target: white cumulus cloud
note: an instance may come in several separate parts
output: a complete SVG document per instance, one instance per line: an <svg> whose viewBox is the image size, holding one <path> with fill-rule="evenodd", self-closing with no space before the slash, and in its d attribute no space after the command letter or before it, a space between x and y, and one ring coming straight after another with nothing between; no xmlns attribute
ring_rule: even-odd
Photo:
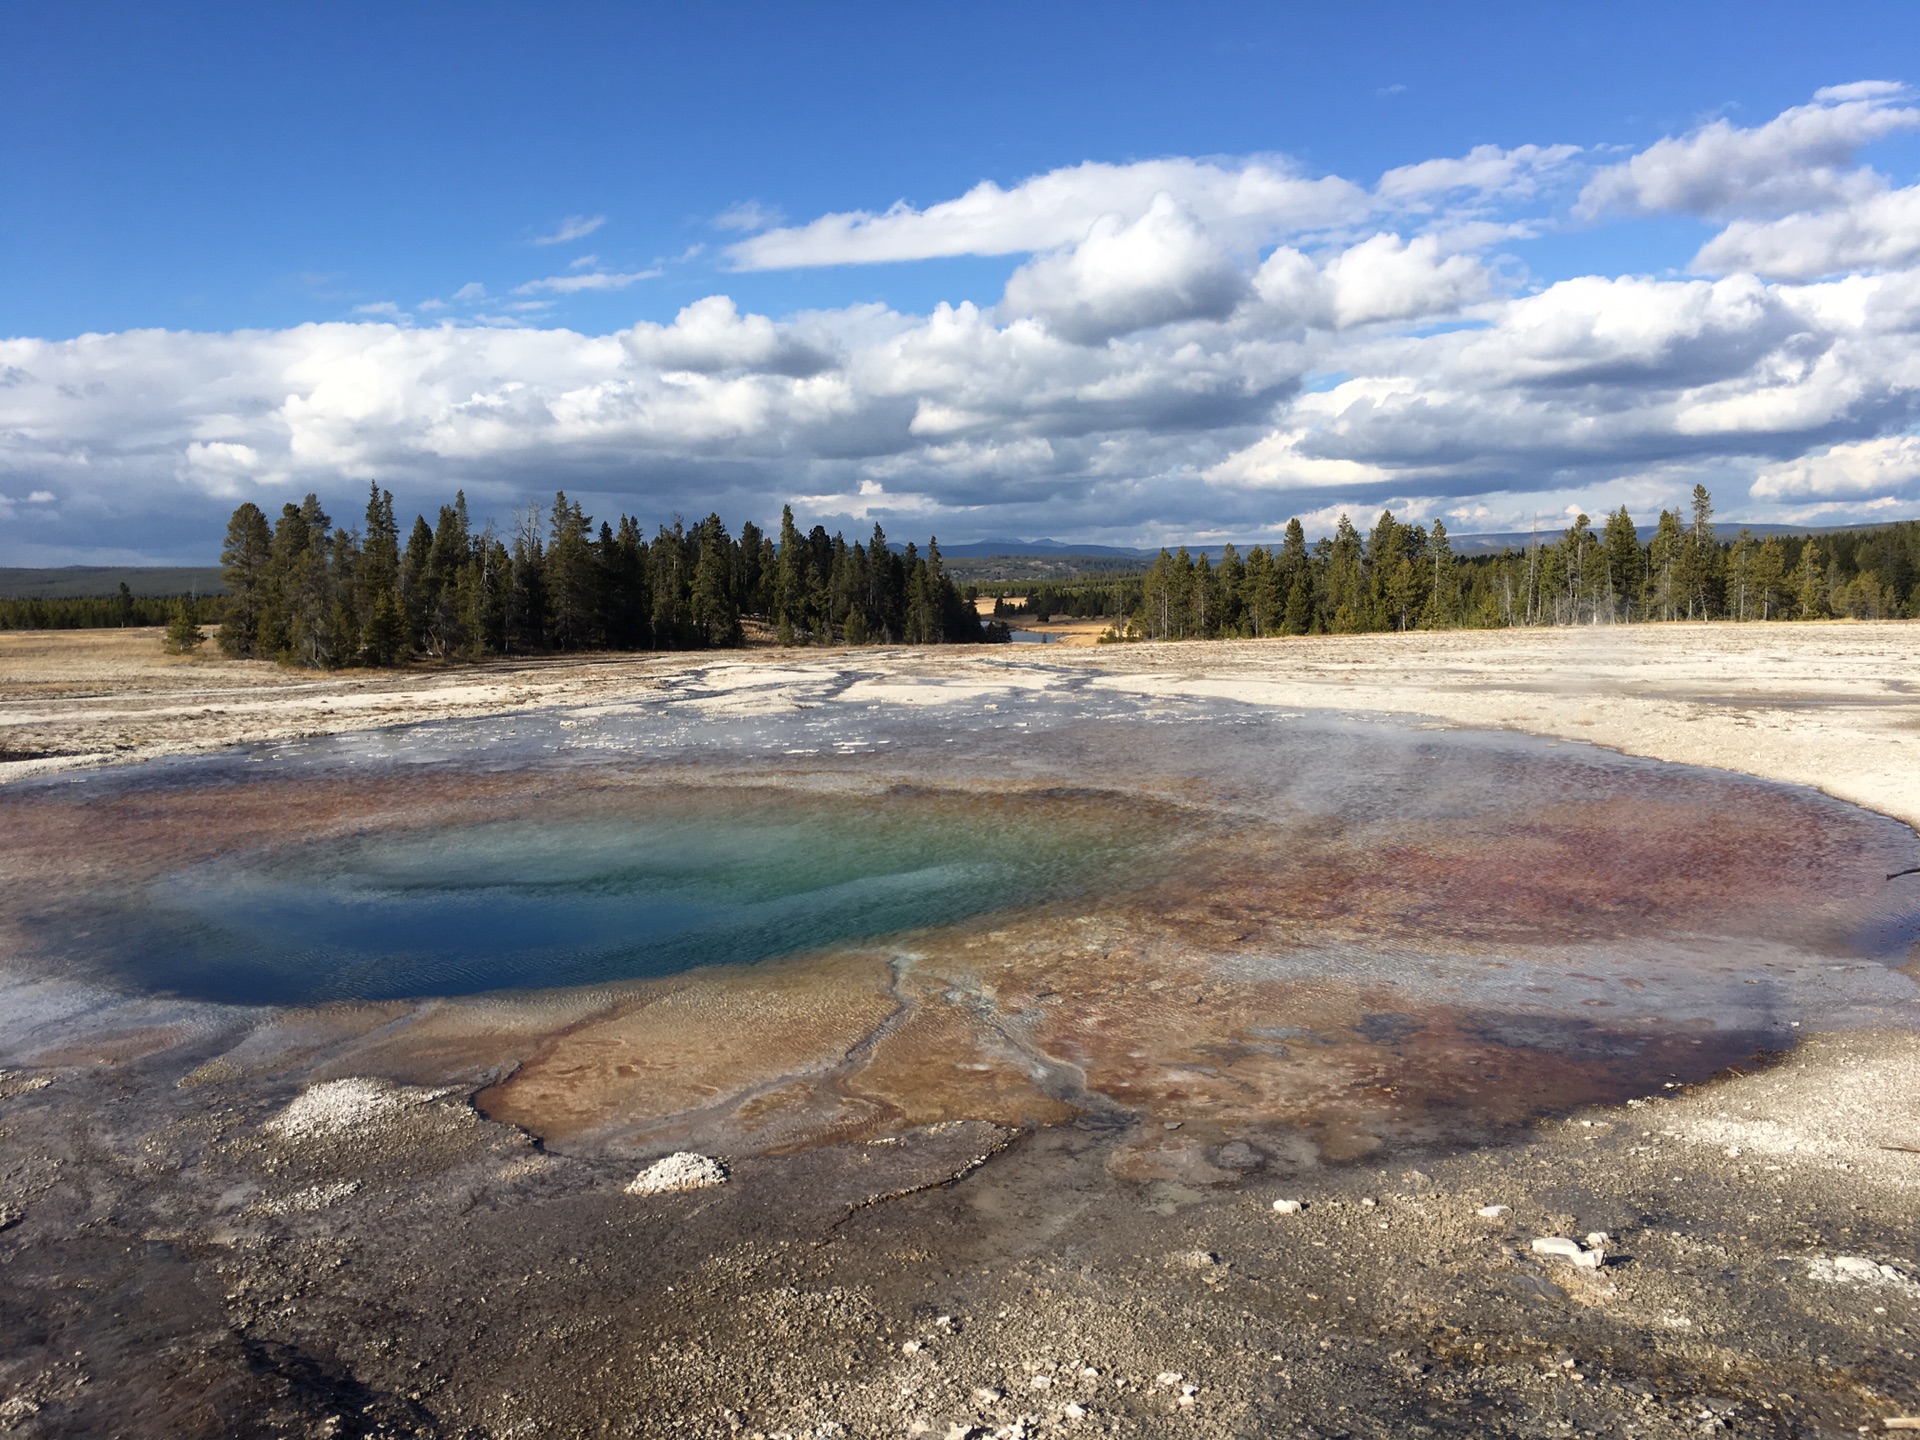
<svg viewBox="0 0 1920 1440"><path fill-rule="evenodd" d="M777 516L781 501L801 496L813 517L936 529L942 536L1052 532L1112 540L1274 532L1293 511L1322 516L1392 503L1486 527L1630 501L1638 515L1709 482L1725 514L1760 520L1811 501L1864 516L1918 500L1914 432L1920 416L1920 261L1909 197L1854 164L1858 146L1908 124L1903 90L1874 83L1825 93L1773 122L1740 131L1719 121L1613 169L1610 225L1657 201L1731 217L1687 277L1597 273L1533 279L1503 245L1569 218L1560 185L1583 160L1563 146L1491 147L1393 169L1371 190L1340 178L1307 179L1283 161L1178 159L1075 167L918 209L836 214L751 236L730 253L747 268L970 254L1016 255L997 305L953 300L914 314L872 303L772 316L718 293L608 335L552 327L545 308L573 291L626 289L648 274L584 266L523 284L504 306L475 281L454 294L465 322L408 326L380 318L221 334L150 331L0 342L0 563L49 563L96 554L102 536L168 558L206 557L236 496L269 502L314 490L340 509L372 478L427 511L460 486L483 515L562 485L597 514ZM1784 157L1772 213L1735 214L1701 167L1758 173L1765 155Z"/></svg>
<svg viewBox="0 0 1920 1440"><path fill-rule="evenodd" d="M1174 158L1117 165L1093 162L1047 172L1007 189L985 181L958 198L917 209L902 202L879 214L857 211L828 214L804 225L774 229L733 244L726 252L737 269L756 270L1041 252L1077 244L1111 216L1127 224L1144 216L1162 193L1170 197L1214 233L1228 236L1237 244L1255 244L1268 237L1350 221L1365 215L1370 205L1365 190L1341 177L1306 178L1280 159L1235 164Z"/></svg>
<svg viewBox="0 0 1920 1440"><path fill-rule="evenodd" d="M1747 216L1778 216L1844 202L1877 189L1880 183L1871 172L1853 168L1857 151L1873 141L1920 125L1920 109L1903 104L1905 88L1876 81L1821 90L1812 104L1794 107L1759 127L1743 128L1719 118L1684 136L1662 139L1623 163L1601 171L1585 186L1579 209L1590 217L1615 210L1642 213L1681 212L1719 219Z"/></svg>
<svg viewBox="0 0 1920 1440"><path fill-rule="evenodd" d="M1129 223L1116 215L1101 216L1080 243L1038 257L1017 269L1008 282L1001 308L1003 316L1035 316L1057 333L1084 345L1145 328L1188 319L1222 319L1233 312L1248 284L1245 275L1170 194L1161 191L1138 219Z"/></svg>
<svg viewBox="0 0 1920 1440"><path fill-rule="evenodd" d="M1878 191L1858 196L1841 208L1820 212L1797 214L1770 221L1736 220L1700 250L1694 267L1714 274L1743 269L1770 276L1805 279L1860 270L1900 268L1920 262L1920 187Z"/></svg>
<svg viewBox="0 0 1920 1440"><path fill-rule="evenodd" d="M1832 446L1813 454L1763 467L1755 481L1752 493L1761 498L1779 500L1859 499L1879 496L1920 494L1920 436L1906 434Z"/></svg>

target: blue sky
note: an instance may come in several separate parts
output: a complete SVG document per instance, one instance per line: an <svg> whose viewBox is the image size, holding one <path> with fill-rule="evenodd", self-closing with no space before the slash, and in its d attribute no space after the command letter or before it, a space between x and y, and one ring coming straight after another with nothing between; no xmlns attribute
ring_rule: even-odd
<svg viewBox="0 0 1920 1440"><path fill-rule="evenodd" d="M787 497L806 519L957 539L1044 534L1127 543L1271 535L1294 513L1321 529L1343 507L1497 530L1626 503L1645 519L1704 479L1727 517L1835 522L1920 514L1920 240L1920 112L1900 63L1920 53L1920 7L1688 5L990 6L12 6L0 20L0 563L206 559L226 509L317 492L345 517L374 478L418 508L463 485L484 514L566 486L597 512L769 519Z"/></svg>

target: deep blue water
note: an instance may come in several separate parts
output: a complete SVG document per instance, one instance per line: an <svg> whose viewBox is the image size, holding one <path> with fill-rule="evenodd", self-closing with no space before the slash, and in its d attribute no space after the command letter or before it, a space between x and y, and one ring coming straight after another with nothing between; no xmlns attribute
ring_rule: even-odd
<svg viewBox="0 0 1920 1440"><path fill-rule="evenodd" d="M659 794L640 789L569 816L563 792L551 818L465 823L243 853L174 873L129 896L97 904L86 939L108 967L152 991L231 1003L292 1003L341 998L370 999L582 984L672 973L699 965L740 963L893 934L1065 896L1106 879L1133 842L1125 835L1091 831L1057 815L990 807L974 815L951 797L863 800L788 799L772 814L760 796Z"/></svg>

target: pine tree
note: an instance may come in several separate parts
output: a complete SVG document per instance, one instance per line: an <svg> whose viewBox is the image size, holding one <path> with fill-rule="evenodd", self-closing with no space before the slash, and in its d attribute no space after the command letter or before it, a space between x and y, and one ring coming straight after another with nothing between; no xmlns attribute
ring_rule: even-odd
<svg viewBox="0 0 1920 1440"><path fill-rule="evenodd" d="M226 541L221 553L223 576L229 596L227 613L218 633L218 643L223 653L236 658L252 658L264 652L261 647L262 618L269 602L269 571L272 555L272 535L265 515L253 502L245 502L234 511L228 526Z"/></svg>
<svg viewBox="0 0 1920 1440"><path fill-rule="evenodd" d="M557 492L550 515L545 564L547 587L546 642L551 649L570 650L589 648L594 642L593 625L596 608L594 589L594 559L590 545L590 521L578 504L569 501L563 492Z"/></svg>
<svg viewBox="0 0 1920 1440"><path fill-rule="evenodd" d="M1326 604L1329 628L1337 633L1355 633L1369 628L1368 603L1363 543L1357 530L1344 512L1337 521L1336 532L1327 556L1326 581Z"/></svg>
<svg viewBox="0 0 1920 1440"><path fill-rule="evenodd" d="M1829 582L1825 557L1817 540L1809 538L1803 547L1794 579L1794 590L1800 618L1809 620L1829 618L1831 614Z"/></svg>
<svg viewBox="0 0 1920 1440"><path fill-rule="evenodd" d="M405 613L407 634L406 648L416 651L431 651L429 631L430 620L437 601L433 588L434 576L432 566L433 533L423 516L417 515L411 530L400 569L400 592Z"/></svg>
<svg viewBox="0 0 1920 1440"><path fill-rule="evenodd" d="M736 646L741 638L740 618L731 583L735 567L731 538L716 512L708 517L695 531L698 553L690 585L689 610L691 624L706 647Z"/></svg>
<svg viewBox="0 0 1920 1440"><path fill-rule="evenodd" d="M546 640L546 596L545 555L540 512L530 501L515 516L515 528L509 557L504 649L506 653L536 651L544 647Z"/></svg>
<svg viewBox="0 0 1920 1440"><path fill-rule="evenodd" d="M1713 510L1709 493L1702 484L1695 484L1691 498L1692 522L1681 548L1680 570L1685 609L1689 619L1711 619L1719 610L1722 584L1721 557L1711 522Z"/></svg>
<svg viewBox="0 0 1920 1440"><path fill-rule="evenodd" d="M1726 574L1725 604L1728 617L1737 621L1752 619L1754 562L1759 548L1750 530L1742 528L1728 555Z"/></svg>
<svg viewBox="0 0 1920 1440"><path fill-rule="evenodd" d="M1461 600L1458 566L1450 547L1450 538L1442 521L1436 518L1431 527L1429 545L1432 572L1428 597L1421 623L1428 628L1445 628L1457 625L1461 620Z"/></svg>
<svg viewBox="0 0 1920 1440"><path fill-rule="evenodd" d="M199 647L204 638L195 613L196 608L192 597L182 596L176 600L163 644L167 652L177 654L191 653Z"/></svg>
<svg viewBox="0 0 1920 1440"><path fill-rule="evenodd" d="M1752 579L1758 618L1765 620L1781 618L1787 613L1787 571L1784 548L1777 536L1769 536L1759 547L1753 563Z"/></svg>
<svg viewBox="0 0 1920 1440"><path fill-rule="evenodd" d="M1633 618L1635 596L1640 592L1644 579L1643 553L1638 542L1637 531L1626 507L1622 506L1608 517L1602 540L1602 562L1605 568L1605 597L1611 621L1625 621Z"/></svg>
<svg viewBox="0 0 1920 1440"><path fill-rule="evenodd" d="M777 552L772 613L780 641L784 645L806 643L813 631L807 604L813 587L810 572L810 556L795 524L790 506L784 506Z"/></svg>
<svg viewBox="0 0 1920 1440"><path fill-rule="evenodd" d="M1244 584L1246 598L1244 607L1248 629L1256 639L1283 633L1285 624L1285 595L1282 588L1281 572L1270 550L1257 545L1248 554Z"/></svg>
<svg viewBox="0 0 1920 1440"><path fill-rule="evenodd" d="M463 491L459 491L452 506L441 506L425 562L426 584L422 608L422 624L427 652L439 656L452 656L465 652L467 639L463 619L469 601L464 593L471 559L471 524Z"/></svg>
<svg viewBox="0 0 1920 1440"><path fill-rule="evenodd" d="M369 499L365 515L365 535L357 577L358 610L361 620L360 648L363 661L372 666L392 666L402 653L406 643L406 617L399 591L399 560L398 533L391 494L370 483Z"/></svg>
<svg viewBox="0 0 1920 1440"><path fill-rule="evenodd" d="M1685 537L1680 525L1678 512L1663 510L1648 548L1646 577L1643 583L1643 612L1647 617L1670 621L1676 618L1685 602L1683 591Z"/></svg>
<svg viewBox="0 0 1920 1440"><path fill-rule="evenodd" d="M1292 518L1287 525L1278 562L1278 579L1285 589L1285 608L1282 622L1285 633L1292 635L1306 635L1315 629L1313 572L1303 527L1297 518Z"/></svg>
<svg viewBox="0 0 1920 1440"><path fill-rule="evenodd" d="M904 568L900 558L894 554L880 525L876 522L867 547L868 585L867 619L874 638L883 643L897 643L904 637Z"/></svg>

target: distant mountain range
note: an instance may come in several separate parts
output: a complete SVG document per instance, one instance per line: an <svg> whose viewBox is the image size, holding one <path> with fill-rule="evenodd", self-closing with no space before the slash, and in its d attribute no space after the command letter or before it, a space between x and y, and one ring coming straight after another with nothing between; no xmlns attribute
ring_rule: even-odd
<svg viewBox="0 0 1920 1440"><path fill-rule="evenodd" d="M115 595L123 582L134 597L172 596L182 594L213 595L226 593L220 567L70 566L53 568L0 568L0 599L65 599Z"/></svg>
<svg viewBox="0 0 1920 1440"><path fill-rule="evenodd" d="M1157 556L1158 548L1149 550L1042 539L1027 541L1008 539L990 539L955 545L940 545L942 556L948 558L989 558L1005 556L1037 556L1066 555L1136 558Z"/></svg>
<svg viewBox="0 0 1920 1440"><path fill-rule="evenodd" d="M993 539L940 547L943 558L966 559L1081 556L1111 558L1136 558L1150 563L1161 547L1135 548L1058 541L1050 538L1029 541ZM1530 544L1551 542L1564 533L1564 528L1543 528L1536 532L1514 531L1450 536L1450 547L1458 554L1496 553L1502 549L1523 550ZM1731 523L1715 524L1716 537L1730 542L1744 529L1761 538L1773 535L1806 535L1875 529L1892 523L1819 526ZM1203 544L1188 543L1189 554L1220 558L1227 542ZM1643 544L1656 532L1656 525L1642 525L1635 532ZM1243 556L1251 546L1272 541L1232 542ZM1595 530L1604 527L1604 516L1595 523ZM1178 541L1166 548L1178 548Z"/></svg>

